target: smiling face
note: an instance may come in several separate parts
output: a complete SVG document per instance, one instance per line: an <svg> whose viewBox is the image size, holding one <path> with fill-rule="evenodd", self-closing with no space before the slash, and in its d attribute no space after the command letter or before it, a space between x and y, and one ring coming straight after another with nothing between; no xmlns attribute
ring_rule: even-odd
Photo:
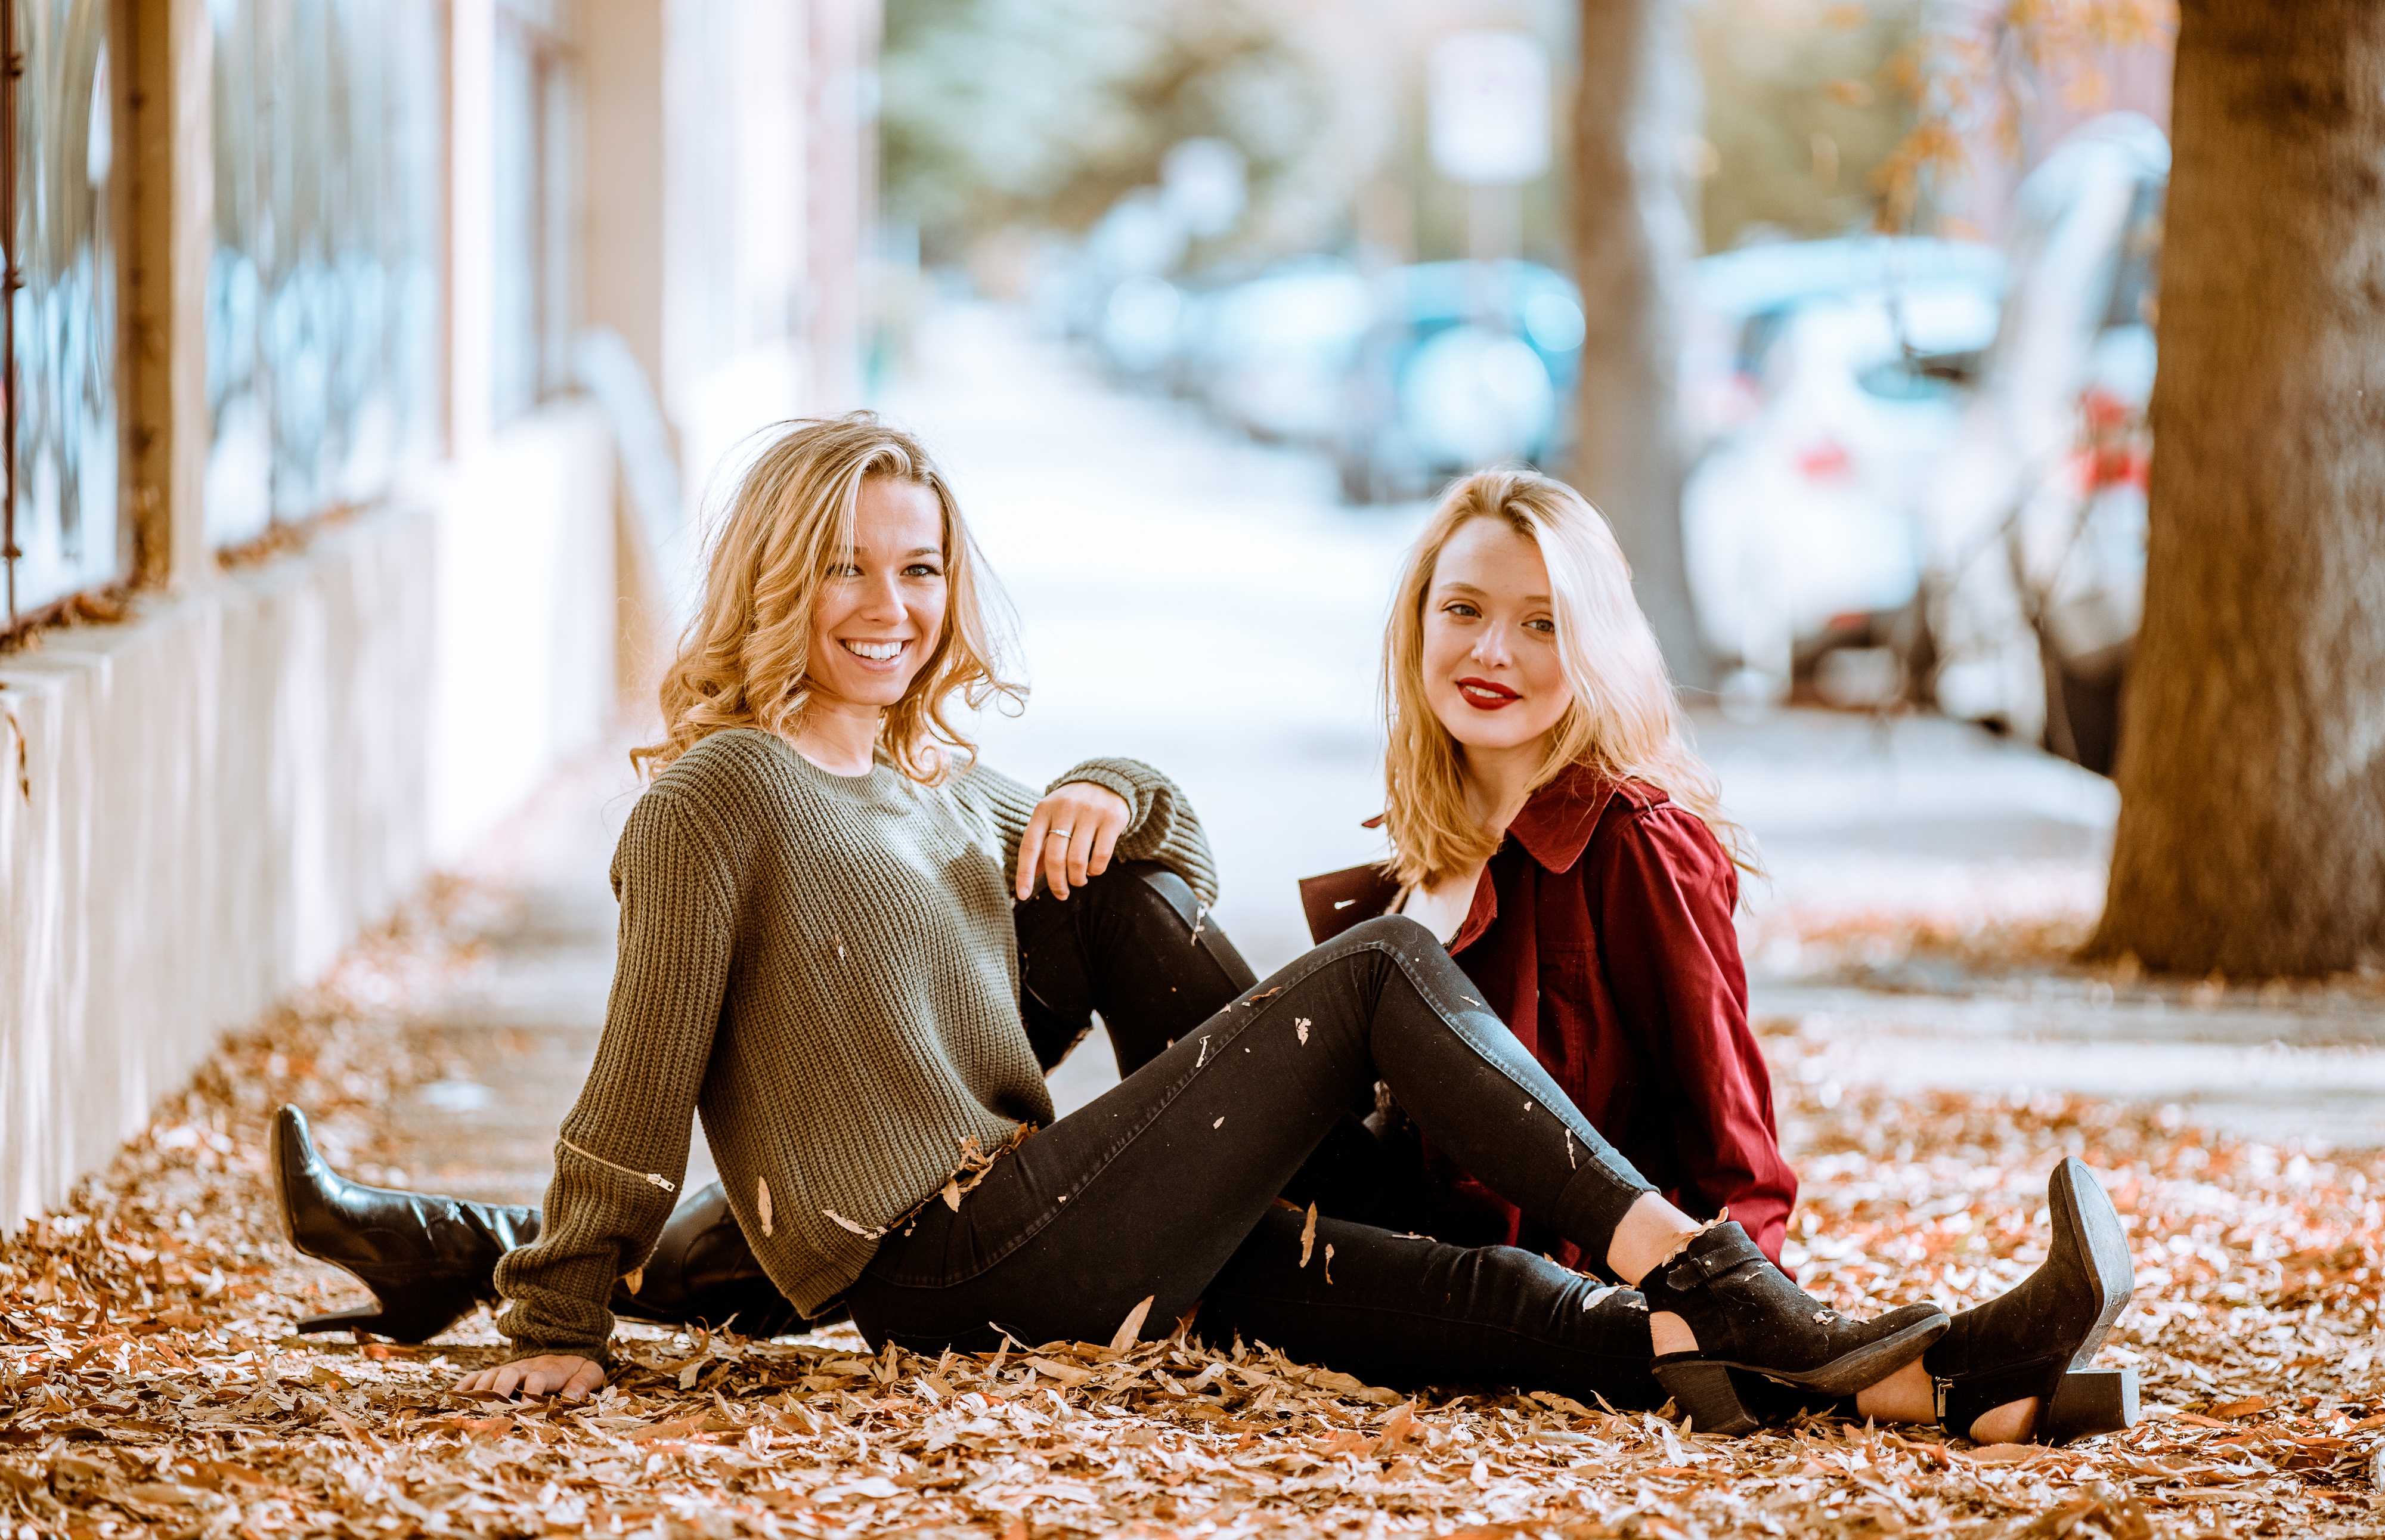
<svg viewBox="0 0 2385 1540"><path fill-rule="evenodd" d="M900 702L935 649L943 629L948 599L943 508L932 488L880 475L864 480L856 499L853 549L833 561L814 601L812 636L805 675L816 707L876 711Z"/></svg>
<svg viewBox="0 0 2385 1540"><path fill-rule="evenodd" d="M1425 595L1421 657L1425 695L1437 720L1467 750L1498 751L1537 746L1556 725L1574 698L1563 671L1556 644L1556 620L1547 568L1537 545L1501 518L1472 518L1453 533L1441 552Z"/></svg>

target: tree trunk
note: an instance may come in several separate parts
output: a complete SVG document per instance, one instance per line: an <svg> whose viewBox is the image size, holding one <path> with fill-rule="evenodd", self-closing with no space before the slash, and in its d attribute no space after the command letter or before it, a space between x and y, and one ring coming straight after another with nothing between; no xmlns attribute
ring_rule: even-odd
<svg viewBox="0 0 2385 1540"><path fill-rule="evenodd" d="M1581 352L1574 482L1608 517L1633 570L1636 589L1679 683L1701 687L1709 682L1710 668L1695 627L1686 581L1679 508L1685 470L1677 411L1682 312L1698 243L1681 144L1697 128L1698 94L1681 0L1583 0L1580 9L1581 76L1577 100L1572 207L1576 260L1587 327Z"/></svg>
<svg viewBox="0 0 2385 1540"><path fill-rule="evenodd" d="M2146 611L2130 676L2117 779L2123 796L2106 912L2092 949L2164 970L2247 976L2326 973L2385 959L2385 6L2377 0L2184 0L2176 64L2174 165L2163 255Z"/></svg>

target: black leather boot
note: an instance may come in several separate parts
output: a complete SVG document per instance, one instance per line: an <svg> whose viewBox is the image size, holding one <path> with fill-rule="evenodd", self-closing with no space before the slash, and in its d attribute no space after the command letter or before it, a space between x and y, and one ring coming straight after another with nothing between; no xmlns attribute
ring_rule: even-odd
<svg viewBox="0 0 2385 1540"><path fill-rule="evenodd" d="M1650 1311L1679 1314L1699 1340L1698 1351L1657 1356L1651 1368L1697 1432L1740 1434L1760 1428L1762 1421L1742 1404L1730 1371L1753 1371L1784 1384L1830 1396L1851 1396L1912 1360L1949 1328L1945 1312L1932 1305L1910 1305L1867 1322L1848 1319L1800 1289L1767 1258L1735 1221L1709 1227L1638 1283Z"/></svg>
<svg viewBox="0 0 2385 1540"><path fill-rule="evenodd" d="M469 1203L449 1197L365 1186L333 1173L313 1145L306 1115L293 1106L283 1106L277 1114L269 1162L285 1235L298 1252L345 1270L373 1293L375 1306L303 1320L300 1333L356 1330L418 1344L440 1333L495 1295L492 1272L505 1252L535 1240L541 1225L538 1208Z"/></svg>
<svg viewBox="0 0 2385 1540"><path fill-rule="evenodd" d="M2089 1168L2076 1158L2065 1158L2051 1175L2048 1196L2054 1234L2047 1260L2027 1279L1995 1299L1954 1317L1950 1331L1922 1356L1934 1384L1938 1421L1949 1434L1968 1437L1977 1418L1998 1406L2035 1396L2040 1402L2029 1441L2051 1444L2128 1428L2137 1418L2136 1370L2088 1368L2111 1325L2133 1295L2133 1270L2120 1218Z"/></svg>
<svg viewBox="0 0 2385 1540"><path fill-rule="evenodd" d="M607 1308L618 1317L675 1326L700 1324L715 1330L730 1327L745 1336L768 1337L805 1328L798 1312L762 1271L728 1205L722 1185L716 1182L693 1194L674 1210L651 1257L634 1277L638 1288L631 1293L629 1278L617 1283Z"/></svg>
<svg viewBox="0 0 2385 1540"><path fill-rule="evenodd" d="M1799 1415L1826 1416L1859 1421L1863 1420L1855 1395L1833 1396L1778 1383L1762 1374L1740 1370L1729 1371L1730 1382L1744 1412L1766 1427L1782 1426L1794 1421Z"/></svg>

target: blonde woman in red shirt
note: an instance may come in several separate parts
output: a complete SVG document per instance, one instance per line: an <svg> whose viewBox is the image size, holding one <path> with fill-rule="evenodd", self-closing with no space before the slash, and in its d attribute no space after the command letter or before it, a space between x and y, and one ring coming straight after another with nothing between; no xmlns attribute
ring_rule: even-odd
<svg viewBox="0 0 2385 1540"><path fill-rule="evenodd" d="M1740 871L1754 870L1744 833L1723 815L1715 778L1688 744L1656 641L1632 595L1627 564L1602 516L1568 486L1526 470L1487 470L1453 486L1411 552L1396 591L1383 651L1388 860L1304 883L1304 898L1319 944L1374 915L1405 913L1430 929L1519 1040L1617 1150L1687 1214L1742 1229L1777 1262L1798 1184L1778 1142L1768 1070L1747 1023L1747 987L1732 925ZM2070 1371L2092 1356L2115 1310L2084 1244L2020 1289L1965 1316L1918 1360L1844 1406L1885 1420L1934 1421L1991 1443L2113 1431L2133 1415L2129 1371ZM1309 1193L1329 1210L1427 1230L1453 1243L1516 1245L1592 1269L1596 1260L1517 1210L1405 1126L1390 1098L1370 1121L1379 1148L1354 1140ZM2104 1223L2109 1206L2083 1166L2068 1161L2054 1183L2056 1226L2077 1235ZM2099 1262L2115 1277L2128 1268L2114 1228ZM1781 1410L1786 1403L1751 1379L1743 1398ZM1675 1351L1669 1323L1658 1317L1657 1352Z"/></svg>

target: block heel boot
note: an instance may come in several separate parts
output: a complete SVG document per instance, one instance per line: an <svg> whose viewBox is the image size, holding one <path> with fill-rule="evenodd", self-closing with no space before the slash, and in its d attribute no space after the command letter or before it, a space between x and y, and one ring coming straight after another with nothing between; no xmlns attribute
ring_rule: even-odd
<svg viewBox="0 0 2385 1540"><path fill-rule="evenodd" d="M492 1273L504 1253L536 1239L541 1215L535 1208L487 1205L352 1183L333 1172L315 1146L305 1113L286 1104L276 1116L269 1165L285 1235L294 1250L348 1271L373 1294L373 1306L302 1320L300 1333L356 1330L416 1344L435 1336L496 1296Z"/></svg>
<svg viewBox="0 0 2385 1540"><path fill-rule="evenodd" d="M1731 1371L1757 1373L1780 1384L1828 1396L1851 1396L1922 1355L1950 1327L1947 1316L1934 1305L1907 1306L1867 1322L1846 1318L1800 1289L1766 1257L1735 1221L1711 1226L1639 1282L1649 1310L1679 1314L1699 1341L1698 1351L1658 1356L1652 1364L1655 1374L1696 1432L1742 1435L1764 1425L1742 1401Z"/></svg>
<svg viewBox="0 0 2385 1540"><path fill-rule="evenodd" d="M333 1172L314 1146L304 1112L286 1105L276 1117L271 1168L285 1234L295 1250L349 1271L374 1295L374 1306L306 1319L298 1327L304 1333L359 1330L410 1343L435 1337L482 1304L498 1301L493 1271L506 1252L536 1240L543 1219L537 1207L488 1205L351 1183ZM799 1328L799 1314L762 1272L717 1183L693 1195L673 1211L631 1292L628 1279L617 1282L608 1307L618 1317L669 1325L732 1326L745 1335L766 1337Z"/></svg>
<svg viewBox="0 0 2385 1540"><path fill-rule="evenodd" d="M2054 1233L2046 1262L2027 1279L1996 1299L1954 1316L1948 1333L1922 1356L1932 1381L1939 1421L1948 1433L1967 1437L1977 1418L1996 1407L2035 1396L2040 1406L2029 1441L2054 1445L2132 1426L2137 1415L2137 1381L2134 1368L2093 1369L2088 1365L2133 1293L2133 1271L2121 1220L2090 1169L2075 1158L2063 1160L2052 1173L2047 1196Z"/></svg>

